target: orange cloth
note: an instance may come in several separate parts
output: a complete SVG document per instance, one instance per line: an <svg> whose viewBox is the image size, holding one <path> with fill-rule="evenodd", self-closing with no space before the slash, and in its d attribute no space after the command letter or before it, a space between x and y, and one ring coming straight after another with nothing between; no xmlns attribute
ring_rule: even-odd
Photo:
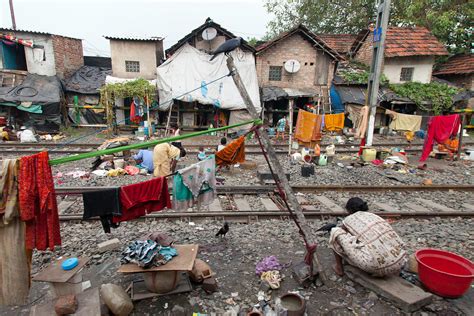
<svg viewBox="0 0 474 316"><path fill-rule="evenodd" d="M295 133L294 135L295 139L301 142L308 143L313 141L317 141L321 140L321 132L322 116L314 114L303 110L299 110L298 115Z"/></svg>
<svg viewBox="0 0 474 316"><path fill-rule="evenodd" d="M325 129L329 131L338 131L343 129L344 125L344 121L345 117L344 118L344 113L341 113L337 114L326 114L325 117Z"/></svg>
<svg viewBox="0 0 474 316"><path fill-rule="evenodd" d="M216 152L215 156L216 164L219 166L231 165L244 162L245 160L245 136L241 136L229 144L223 149L217 152Z"/></svg>

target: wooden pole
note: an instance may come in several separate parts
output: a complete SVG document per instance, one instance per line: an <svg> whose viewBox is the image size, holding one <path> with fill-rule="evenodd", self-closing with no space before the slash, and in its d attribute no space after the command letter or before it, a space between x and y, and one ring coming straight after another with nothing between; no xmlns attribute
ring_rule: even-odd
<svg viewBox="0 0 474 316"><path fill-rule="evenodd" d="M294 99L289 99L289 140L288 155L291 155L291 151L293 142L293 119L294 111L293 113L294 103Z"/></svg>
<svg viewBox="0 0 474 316"><path fill-rule="evenodd" d="M460 132L458 145L457 152L457 160L460 160L461 148L462 148L463 132L464 126L465 114L460 114L461 123L460 128Z"/></svg>
<svg viewBox="0 0 474 316"><path fill-rule="evenodd" d="M277 184L280 183L285 195L283 198L288 202L291 209L289 209L290 213L296 213L293 219L300 229L307 246L317 244L316 239L313 235L301 208L291 187L283 169L278 159L269 137L267 133L263 128L258 131L259 136L268 155L268 162L270 170L274 171L273 175ZM232 57L228 55L227 62L227 66L232 75L234 82L247 106L247 109L254 119L258 119L259 116L251 99L236 68ZM327 279L320 264L315 250L313 254L312 267L312 271L318 271L320 278L325 283Z"/></svg>

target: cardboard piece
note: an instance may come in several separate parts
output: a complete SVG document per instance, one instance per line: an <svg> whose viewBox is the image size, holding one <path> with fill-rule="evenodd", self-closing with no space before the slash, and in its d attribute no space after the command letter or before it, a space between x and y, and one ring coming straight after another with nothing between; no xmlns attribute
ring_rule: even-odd
<svg viewBox="0 0 474 316"><path fill-rule="evenodd" d="M193 290L193 288L186 272L182 272L180 280L175 289L167 293L160 294L151 292L147 289L144 280L133 280L130 286L131 297L132 301L137 301L151 298L160 296L177 294L182 293L189 292Z"/></svg>
<svg viewBox="0 0 474 316"><path fill-rule="evenodd" d="M89 260L89 257L80 257L78 265L72 270L66 271L61 268L62 261L69 259L70 258L64 258L60 260L57 260L37 274L33 279L33 281L37 281L57 283L64 283L69 281L76 273L80 271Z"/></svg>
<svg viewBox="0 0 474 316"><path fill-rule="evenodd" d="M120 266L117 272L124 273L141 273L145 272L168 271L191 271L193 267L197 254L199 245L195 244L188 245L174 245L178 253L178 255L164 265L147 269L142 268L135 264L131 263Z"/></svg>
<svg viewBox="0 0 474 316"><path fill-rule="evenodd" d="M78 307L75 313L70 315L84 316L97 315L101 315L99 288L94 288L76 295ZM56 315L54 307L57 299L40 305L36 305L32 307L30 312L30 316L47 316Z"/></svg>

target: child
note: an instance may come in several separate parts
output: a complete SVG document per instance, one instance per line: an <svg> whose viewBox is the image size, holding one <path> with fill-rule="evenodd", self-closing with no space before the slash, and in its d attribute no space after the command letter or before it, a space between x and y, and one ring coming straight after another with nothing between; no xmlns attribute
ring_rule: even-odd
<svg viewBox="0 0 474 316"><path fill-rule="evenodd" d="M276 125L277 127L277 132L276 139L277 141L280 137L281 135L281 138L284 142L285 138L285 131L287 123L286 117L284 116L278 120Z"/></svg>
<svg viewBox="0 0 474 316"><path fill-rule="evenodd" d="M206 159L207 157L205 151L204 152L204 147L200 146L202 147L199 147L199 152L197 156L198 161L202 161Z"/></svg>
<svg viewBox="0 0 474 316"><path fill-rule="evenodd" d="M225 148L227 143L227 141L226 137L223 137L222 139L221 137L220 144L219 146L218 144L217 151L219 151Z"/></svg>

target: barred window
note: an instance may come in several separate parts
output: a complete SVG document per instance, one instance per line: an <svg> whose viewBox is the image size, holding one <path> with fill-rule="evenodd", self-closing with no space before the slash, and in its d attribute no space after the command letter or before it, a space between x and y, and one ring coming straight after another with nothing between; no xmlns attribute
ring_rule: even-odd
<svg viewBox="0 0 474 316"><path fill-rule="evenodd" d="M125 61L125 68L126 72L140 72L140 66L139 61Z"/></svg>
<svg viewBox="0 0 474 316"><path fill-rule="evenodd" d="M413 77L414 68L410 67L411 68L401 68L400 82L401 81L407 82L412 81Z"/></svg>
<svg viewBox="0 0 474 316"><path fill-rule="evenodd" d="M282 66L270 66L269 69L269 80L272 81L281 81L282 75Z"/></svg>

